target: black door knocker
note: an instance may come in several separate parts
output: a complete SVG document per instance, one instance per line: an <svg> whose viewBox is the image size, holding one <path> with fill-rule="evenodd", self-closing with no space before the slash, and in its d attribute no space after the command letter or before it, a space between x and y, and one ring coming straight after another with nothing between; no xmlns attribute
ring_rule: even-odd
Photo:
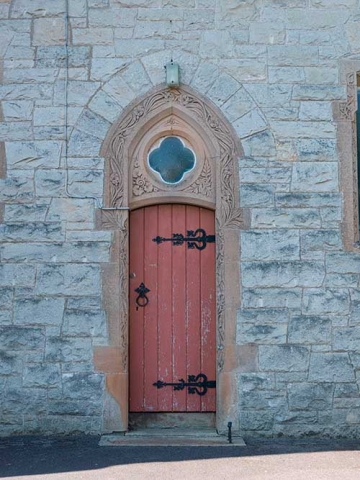
<svg viewBox="0 0 360 480"><path fill-rule="evenodd" d="M134 290L137 294L138 292L138 297L136 299L136 303L138 307L145 307L149 302L147 295L150 291L145 285L143 282L142 282L138 288Z"/></svg>

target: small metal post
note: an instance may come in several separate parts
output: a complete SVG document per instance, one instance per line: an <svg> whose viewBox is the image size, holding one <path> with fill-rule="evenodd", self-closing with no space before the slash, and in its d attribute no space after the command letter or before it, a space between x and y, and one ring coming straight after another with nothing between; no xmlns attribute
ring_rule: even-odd
<svg viewBox="0 0 360 480"><path fill-rule="evenodd" d="M232 443L232 430L231 432L232 426L232 422L228 422L227 427L228 425L228 441L231 445Z"/></svg>

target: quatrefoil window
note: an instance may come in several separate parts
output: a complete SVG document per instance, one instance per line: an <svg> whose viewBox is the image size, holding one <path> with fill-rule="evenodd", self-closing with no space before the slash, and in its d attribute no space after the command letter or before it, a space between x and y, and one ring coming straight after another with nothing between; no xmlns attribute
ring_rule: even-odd
<svg viewBox="0 0 360 480"><path fill-rule="evenodd" d="M194 168L196 161L196 159L193 151L186 147L184 143L180 138L174 136L170 136L161 140L159 146L151 151L148 157L148 162L151 169L158 173L164 182L172 184L179 183L183 178L185 174Z"/></svg>

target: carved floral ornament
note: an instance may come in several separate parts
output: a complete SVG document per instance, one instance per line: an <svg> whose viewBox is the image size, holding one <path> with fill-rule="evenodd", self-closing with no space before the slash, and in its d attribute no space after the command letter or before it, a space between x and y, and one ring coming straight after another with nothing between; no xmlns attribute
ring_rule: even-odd
<svg viewBox="0 0 360 480"><path fill-rule="evenodd" d="M225 229L242 228L244 220L239 206L238 189L238 159L241 153L241 149L231 128L214 107L187 87L172 89L157 87L126 110L118 122L114 124L103 145L102 154L106 159L105 192L105 201L107 207L126 207L135 208L156 203L171 202L194 204L215 210L217 243L216 269L217 283L217 330L218 370L222 371L224 364L226 303L225 280ZM187 170L178 182L172 184L164 182L160 174L149 165L149 153L160 146L165 137L178 137L189 151L193 152L196 164ZM124 352L124 365L126 369L126 327L119 329L125 333L121 342ZM121 276L124 280L123 291L126 291L127 273L126 261L122 266ZM121 323L127 323L127 314L126 297L122 308Z"/></svg>

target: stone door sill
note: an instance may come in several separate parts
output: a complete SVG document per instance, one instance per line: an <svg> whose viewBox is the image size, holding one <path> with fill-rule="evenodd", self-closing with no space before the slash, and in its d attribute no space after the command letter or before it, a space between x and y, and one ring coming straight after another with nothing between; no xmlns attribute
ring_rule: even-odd
<svg viewBox="0 0 360 480"><path fill-rule="evenodd" d="M132 431L124 433L103 434L98 445L107 447L114 446L175 446L207 447L214 446L218 447L247 446L241 437L233 437L233 443L229 443L226 436L222 435L218 435L214 429L201 429L193 430L187 429L161 428L157 429L153 428Z"/></svg>

